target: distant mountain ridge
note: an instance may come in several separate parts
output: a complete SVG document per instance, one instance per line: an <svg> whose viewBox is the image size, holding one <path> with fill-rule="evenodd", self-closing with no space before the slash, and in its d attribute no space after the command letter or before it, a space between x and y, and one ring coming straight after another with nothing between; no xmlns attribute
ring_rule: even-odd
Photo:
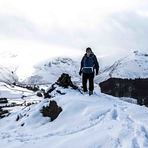
<svg viewBox="0 0 148 148"><path fill-rule="evenodd" d="M97 79L98 83L99 82L103 81L109 78L125 78L129 79L142 78L148 78L148 54L144 53L140 53L139 51L135 51L125 57L120 59L110 66L107 67L103 69L102 70L99 77Z"/></svg>

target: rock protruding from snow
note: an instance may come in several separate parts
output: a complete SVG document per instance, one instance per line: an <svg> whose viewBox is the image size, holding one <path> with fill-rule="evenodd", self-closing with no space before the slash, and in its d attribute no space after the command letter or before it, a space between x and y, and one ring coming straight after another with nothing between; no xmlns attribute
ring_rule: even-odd
<svg viewBox="0 0 148 148"><path fill-rule="evenodd" d="M48 106L43 106L42 110L41 108L41 113L42 113L44 117L50 117L52 122L54 120L55 120L61 112L62 110L62 108L58 106L56 101L52 100L51 100Z"/></svg>
<svg viewBox="0 0 148 148"><path fill-rule="evenodd" d="M42 91L44 95L44 98L51 98L57 95L57 94L64 95L67 93L63 90L66 88L70 88L78 91L81 93L82 93L80 89L77 85L72 82L71 77L69 74L63 73L54 84L51 85L46 91Z"/></svg>
<svg viewBox="0 0 148 148"><path fill-rule="evenodd" d="M29 85L25 84L17 83L13 83L13 85L18 87L25 88L34 92L36 92L40 90L38 85L32 84Z"/></svg>
<svg viewBox="0 0 148 148"><path fill-rule="evenodd" d="M0 110L0 118L3 118L8 115L9 111L8 113L8 110L3 110L1 107Z"/></svg>
<svg viewBox="0 0 148 148"><path fill-rule="evenodd" d="M0 98L0 103L8 103L8 102L7 98Z"/></svg>
<svg viewBox="0 0 148 148"><path fill-rule="evenodd" d="M119 97L131 97L137 99L137 103L141 105L145 105L148 106L148 90L147 92L148 84L148 78L146 79L133 79L135 80L129 79L112 78L109 79L99 84L101 88L101 92L114 96Z"/></svg>
<svg viewBox="0 0 148 148"><path fill-rule="evenodd" d="M73 84L73 82L71 80L71 76L68 75L70 74L63 73L59 78L57 81L57 83L60 87L61 86L65 88L68 88L69 86L73 88L73 89L77 89L77 86Z"/></svg>

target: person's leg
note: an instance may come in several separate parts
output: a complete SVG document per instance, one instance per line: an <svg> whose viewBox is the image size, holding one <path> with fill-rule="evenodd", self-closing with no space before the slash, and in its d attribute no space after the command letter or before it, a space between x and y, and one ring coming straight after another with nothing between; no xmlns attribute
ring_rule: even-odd
<svg viewBox="0 0 148 148"><path fill-rule="evenodd" d="M89 75L89 89L90 95L93 94L94 86L94 74L95 73Z"/></svg>
<svg viewBox="0 0 148 148"><path fill-rule="evenodd" d="M83 73L82 78L83 91L86 92L87 92L87 74Z"/></svg>

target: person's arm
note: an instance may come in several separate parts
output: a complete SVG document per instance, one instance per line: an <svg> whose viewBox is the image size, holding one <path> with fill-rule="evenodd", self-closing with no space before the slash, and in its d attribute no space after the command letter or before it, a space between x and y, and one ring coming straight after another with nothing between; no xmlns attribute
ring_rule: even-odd
<svg viewBox="0 0 148 148"><path fill-rule="evenodd" d="M95 67L96 71L96 75L98 75L99 69L99 64L96 56L94 55Z"/></svg>
<svg viewBox="0 0 148 148"><path fill-rule="evenodd" d="M84 56L81 61L80 70L79 71L79 75L83 74L82 73L83 64Z"/></svg>

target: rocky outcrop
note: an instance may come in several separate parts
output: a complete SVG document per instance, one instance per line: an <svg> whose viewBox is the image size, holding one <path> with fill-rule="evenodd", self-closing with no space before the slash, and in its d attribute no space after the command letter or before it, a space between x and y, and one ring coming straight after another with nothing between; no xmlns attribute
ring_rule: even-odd
<svg viewBox="0 0 148 148"><path fill-rule="evenodd" d="M51 100L48 106L43 106L42 110L41 108L41 113L42 113L44 117L50 117L51 121L55 120L61 112L62 110L62 108L58 106L56 101L52 100Z"/></svg>
<svg viewBox="0 0 148 148"><path fill-rule="evenodd" d="M38 85L37 85L31 84L33 85L29 84L31 85L24 84L18 83L20 84L16 83L13 83L13 85L18 87L25 88L32 91L36 92L40 90Z"/></svg>
<svg viewBox="0 0 148 148"><path fill-rule="evenodd" d="M71 79L71 75L70 77L69 74L63 73L54 84L50 85L52 86L50 87L45 91L47 92L43 91L42 91L44 95L44 98L52 98L51 92L52 94L54 92L60 94L60 95L64 95L67 93L65 93L60 90L59 91L59 86L65 88L71 88L77 90L75 89L79 90L78 86L74 85Z"/></svg>
<svg viewBox="0 0 148 148"><path fill-rule="evenodd" d="M3 118L8 115L9 111L8 113L8 110L3 110L1 107L0 110L0 118Z"/></svg>
<svg viewBox="0 0 148 148"><path fill-rule="evenodd" d="M4 104L8 103L8 102L7 98L0 98L0 104L3 103L1 104L5 103Z"/></svg>
<svg viewBox="0 0 148 148"><path fill-rule="evenodd" d="M111 78L105 81L100 83L101 92L104 93L114 96L119 97L129 97L137 99L137 103L141 105L145 105L148 106L148 78L144 79L126 79L115 78Z"/></svg>
<svg viewBox="0 0 148 148"><path fill-rule="evenodd" d="M57 84L60 86L64 87L65 88L72 87L73 89L77 89L77 86L73 84L73 81L72 83L71 78L68 74L64 73L59 77L59 78L56 83Z"/></svg>

